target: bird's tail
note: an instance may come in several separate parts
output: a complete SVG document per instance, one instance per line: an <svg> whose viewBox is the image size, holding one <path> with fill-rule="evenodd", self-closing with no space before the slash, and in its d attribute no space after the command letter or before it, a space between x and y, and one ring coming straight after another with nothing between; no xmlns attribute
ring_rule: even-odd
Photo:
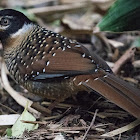
<svg viewBox="0 0 140 140"><path fill-rule="evenodd" d="M81 79L85 79L83 80L82 80L82 84L96 91L106 98L114 103L120 107L127 111L131 114L137 118L140 118L140 89L136 88L130 84L121 79L114 75L109 73L99 72L100 73L88 76L83 76L79 77L79 81ZM78 78L77 79L78 81Z"/></svg>

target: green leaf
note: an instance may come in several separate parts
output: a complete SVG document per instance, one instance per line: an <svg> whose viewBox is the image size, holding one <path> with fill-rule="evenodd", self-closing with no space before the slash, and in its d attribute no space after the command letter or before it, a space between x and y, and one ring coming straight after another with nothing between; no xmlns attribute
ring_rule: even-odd
<svg viewBox="0 0 140 140"><path fill-rule="evenodd" d="M13 126L12 129L12 137L18 137L22 136L23 133L26 129L28 131L33 130L38 128L38 125L28 123L24 123L20 121L22 120L27 121L35 121L36 120L34 116L25 109L24 111Z"/></svg>
<svg viewBox="0 0 140 140"><path fill-rule="evenodd" d="M10 137L12 136L12 132L11 128L7 128L6 131L7 136Z"/></svg>
<svg viewBox="0 0 140 140"><path fill-rule="evenodd" d="M111 7L108 12L106 16L101 20L97 26L99 27L101 31L109 31L118 32L129 31L140 30L140 0L117 0Z"/></svg>
<svg viewBox="0 0 140 140"><path fill-rule="evenodd" d="M140 37L138 37L132 44L132 46L136 47L140 47Z"/></svg>

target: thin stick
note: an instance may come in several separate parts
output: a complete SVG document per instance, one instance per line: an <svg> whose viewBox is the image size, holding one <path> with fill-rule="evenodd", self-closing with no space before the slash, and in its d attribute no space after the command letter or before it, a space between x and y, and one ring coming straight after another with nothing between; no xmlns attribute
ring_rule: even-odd
<svg viewBox="0 0 140 140"><path fill-rule="evenodd" d="M118 135L131 129L134 128L140 124L140 120L138 119L134 121L127 125L112 131L104 134L100 136L111 137Z"/></svg>
<svg viewBox="0 0 140 140"><path fill-rule="evenodd" d="M16 111L7 106L0 103L0 107L1 105L3 107L16 114L18 114Z"/></svg>
<svg viewBox="0 0 140 140"><path fill-rule="evenodd" d="M48 122L35 121L28 121L22 120L20 121L24 123L35 124L46 125L47 123Z"/></svg>
<svg viewBox="0 0 140 140"><path fill-rule="evenodd" d="M112 70L115 74L117 74L121 68L126 62L130 61L134 58L135 54L136 48L131 48L127 50L120 58L120 59L116 61Z"/></svg>
<svg viewBox="0 0 140 140"><path fill-rule="evenodd" d="M90 125L87 130L83 138L82 139L82 140L86 140L85 139L89 131L93 125L95 121L95 120L98 110L96 109L95 113L92 120Z"/></svg>
<svg viewBox="0 0 140 140"><path fill-rule="evenodd" d="M75 10L87 7L89 7L89 4L85 3L87 2L84 2L80 3L69 4L61 5L49 6L38 8L31 8L27 10L30 14L31 13L39 15L48 14L52 14L58 12L56 13L71 11L71 10Z"/></svg>

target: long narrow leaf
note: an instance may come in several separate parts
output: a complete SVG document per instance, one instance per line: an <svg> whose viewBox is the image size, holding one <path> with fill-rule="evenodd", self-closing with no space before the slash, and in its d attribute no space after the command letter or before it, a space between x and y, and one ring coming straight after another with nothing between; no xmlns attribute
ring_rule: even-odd
<svg viewBox="0 0 140 140"><path fill-rule="evenodd" d="M101 31L109 31L118 32L129 31L140 30L140 0L117 0L112 6L109 10L107 14L101 21L97 26L99 27Z"/></svg>

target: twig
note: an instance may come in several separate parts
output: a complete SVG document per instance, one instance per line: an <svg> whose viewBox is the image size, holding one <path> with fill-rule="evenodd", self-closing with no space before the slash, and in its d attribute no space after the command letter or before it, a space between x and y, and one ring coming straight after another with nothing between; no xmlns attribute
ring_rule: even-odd
<svg viewBox="0 0 140 140"><path fill-rule="evenodd" d="M112 57L112 51L111 46L108 40L105 35L99 32L94 32L94 34L102 40L105 44L108 49L108 56L111 57Z"/></svg>
<svg viewBox="0 0 140 140"><path fill-rule="evenodd" d="M34 121L29 121L21 120L21 122L26 123L33 124L37 124L46 125L48 122Z"/></svg>
<svg viewBox="0 0 140 140"><path fill-rule="evenodd" d="M51 110L49 110L49 109L42 106L38 103L34 102L33 102L31 106L32 107L37 110L46 115L50 115L51 114Z"/></svg>
<svg viewBox="0 0 140 140"><path fill-rule="evenodd" d="M55 132L60 132L73 131L78 131L87 129L90 128L85 126L83 127L69 127L55 128L49 128L48 130ZM105 130L100 128L101 129L94 127L91 126L90 129L92 130L96 130L102 132L106 131Z"/></svg>
<svg viewBox="0 0 140 140"><path fill-rule="evenodd" d="M71 109L69 108L62 114L60 114L55 116L45 117L44 119L45 121L52 120L60 119L62 117Z"/></svg>
<svg viewBox="0 0 140 140"><path fill-rule="evenodd" d="M55 108L59 108L66 109L71 107L76 108L79 106L75 105L62 103L58 103L55 107ZM52 103L50 102L45 101L40 104L43 105L48 106Z"/></svg>
<svg viewBox="0 0 140 140"><path fill-rule="evenodd" d="M1 106L5 108L14 113L16 114L18 113L9 107L0 103L0 107Z"/></svg>
<svg viewBox="0 0 140 140"><path fill-rule="evenodd" d="M103 119L107 117L106 116L101 114L102 113L98 113L97 115L98 117ZM88 111L86 112L92 115L95 115L95 113L90 111Z"/></svg>
<svg viewBox="0 0 140 140"><path fill-rule="evenodd" d="M80 2L78 3L85 2L91 2L93 4L103 4L108 3L114 0L75 0L77 1L73 0L60 0L61 3L73 3Z"/></svg>
<svg viewBox="0 0 140 140"><path fill-rule="evenodd" d="M120 128L107 133L106 133L100 136L111 137L118 135L131 129L134 128L140 124L140 120L136 119L138 120L136 120L133 122L132 122L129 124L125 126Z"/></svg>
<svg viewBox="0 0 140 140"><path fill-rule="evenodd" d="M62 115L56 115L56 116L44 117L45 122L46 121L60 119L58 118L62 117Z"/></svg>
<svg viewBox="0 0 140 140"><path fill-rule="evenodd" d="M135 54L136 48L131 48L127 50L124 54L125 55L122 55L120 59L115 63L113 69L112 70L116 75L118 73L120 69L125 63L133 58Z"/></svg>
<svg viewBox="0 0 140 140"><path fill-rule="evenodd" d="M85 2L81 3L77 3L71 4L59 5L53 6L49 6L38 8L33 8L26 10L30 13L31 13L39 15L43 15L46 14L44 15L48 14L46 15L50 14L63 12L67 12L68 11L80 9L86 7L90 7L88 6L90 5Z"/></svg>
<svg viewBox="0 0 140 140"><path fill-rule="evenodd" d="M29 6L31 7L32 5L32 7L35 6L39 5L43 4L41 5L46 4L50 2L55 2L57 0L41 0L37 1L33 0L28 0L30 1L26 1L24 2L24 6L30 7Z"/></svg>
<svg viewBox="0 0 140 140"><path fill-rule="evenodd" d="M86 140L85 139L89 131L93 125L95 121L95 120L98 110L96 109L95 113L92 120L90 125L87 130L83 138L82 139L82 140Z"/></svg>

